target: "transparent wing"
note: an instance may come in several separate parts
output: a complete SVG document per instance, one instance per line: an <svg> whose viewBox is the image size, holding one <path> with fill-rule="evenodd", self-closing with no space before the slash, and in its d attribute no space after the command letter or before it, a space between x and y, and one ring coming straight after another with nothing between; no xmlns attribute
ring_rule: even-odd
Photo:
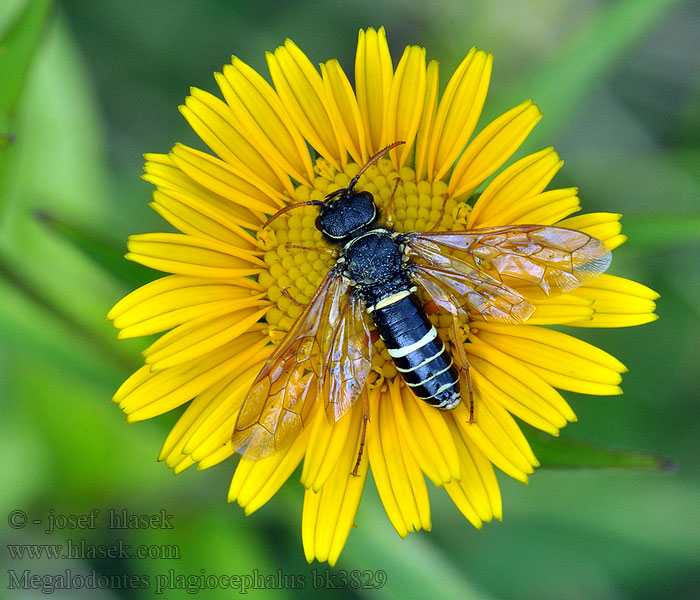
<svg viewBox="0 0 700 600"><path fill-rule="evenodd" d="M342 316L337 326L329 351L323 378L324 386L324 397L328 399L326 413L331 422L336 421L346 413L359 397L365 385L371 366L371 337L368 319L363 303L356 294L350 294L344 307Z"/></svg>
<svg viewBox="0 0 700 600"><path fill-rule="evenodd" d="M473 317L479 317L487 321L524 322L536 309L520 294L486 274L478 271L465 263L458 270L415 264L410 266L414 280L425 290L430 298L441 308L455 315L466 312Z"/></svg>
<svg viewBox="0 0 700 600"><path fill-rule="evenodd" d="M237 418L232 437L233 448L248 458L262 458L288 446L300 432L322 388L322 375L327 369L328 357L334 341L338 324L344 319L344 305L347 300L348 284L343 281L339 268L335 267L327 274L314 295L289 331L284 341L279 344L251 386Z"/></svg>
<svg viewBox="0 0 700 600"><path fill-rule="evenodd" d="M481 280L481 285L502 284L524 297L553 296L572 290L602 273L608 268L612 254L602 242L582 232L558 227L531 225L487 228L458 232L414 233L406 234L403 239L409 257L414 261L446 270L463 277ZM497 293L492 296L503 300L503 294ZM492 293L498 291L491 286Z"/></svg>

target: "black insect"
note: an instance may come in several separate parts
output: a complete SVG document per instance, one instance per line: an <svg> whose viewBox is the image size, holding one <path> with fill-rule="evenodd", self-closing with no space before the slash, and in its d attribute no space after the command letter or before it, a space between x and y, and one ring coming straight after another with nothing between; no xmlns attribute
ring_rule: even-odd
<svg viewBox="0 0 700 600"><path fill-rule="evenodd" d="M526 321L535 309L526 297L561 294L587 282L606 270L612 256L602 242L582 232L557 227L521 225L461 231L400 233L380 224L380 215L371 193L353 189L366 169L401 141L375 154L345 189L335 190L322 201L311 201L286 207L271 218L298 206L312 204L321 209L315 224L327 242L337 248L337 260L282 342L277 346L251 387L237 419L232 439L234 448L249 458L261 458L286 447L298 435L316 402L322 402L331 423L343 416L363 393L372 362L371 321L400 373L417 397L440 410L451 410L467 395L473 417L467 358L457 328L457 316L466 313L470 318L515 323ZM420 287L427 299L453 316L452 354L428 318L416 293Z"/></svg>

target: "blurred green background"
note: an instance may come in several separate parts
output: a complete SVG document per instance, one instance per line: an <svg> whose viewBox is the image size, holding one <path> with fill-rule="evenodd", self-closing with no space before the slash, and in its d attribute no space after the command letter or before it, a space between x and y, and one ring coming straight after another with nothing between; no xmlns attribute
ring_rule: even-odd
<svg viewBox="0 0 700 600"><path fill-rule="evenodd" d="M698 426L700 282L700 55L697 48L700 14L697 3L666 0L605 1L363 1L176 0L32 1L0 1L0 335L0 398L3 422L0 450L5 470L0 494L2 598L45 597L40 591L11 590L11 573L131 575L150 578L149 589L56 590L55 598L154 598L156 576L246 574L304 576L306 588L249 592L254 597L301 598L325 593L314 589L314 576L326 577L327 564L306 565L299 538L303 491L293 478L268 505L249 518L225 500L234 464L231 460L204 472L189 470L176 478L155 458L176 414L129 426L109 399L118 385L137 367L144 340L116 342L116 331L103 318L110 306L141 281L157 276L115 261L129 234L164 230L165 224L148 207L151 187L140 180L143 152L167 152L176 141L202 147L176 109L192 85L215 92L213 75L234 54L266 74L264 54L290 37L317 63L334 56L352 74L357 31L361 27L385 25L395 62L406 44L420 44L441 63L442 83L472 45L495 52L494 73L482 123L531 96L546 115L520 154L553 144L567 162L553 185L578 185L585 210L621 211L630 241L617 252L610 272L640 281L660 292L659 321L634 329L576 331L577 335L611 352L628 366L622 397L589 397L566 394L580 420L563 431L562 440L643 453L652 459L630 459L636 468L561 468L555 451L526 487L501 476L505 520L474 531L441 490L432 490L433 530L400 539L390 527L370 480L352 533L335 571L385 570L388 582L380 590L336 589L337 598L696 598L700 589ZM177 544L180 558L159 560L18 558L10 555L7 544L63 544L69 539L94 544ZM174 529L112 530L105 525L108 510L171 515ZM44 533L50 515L77 515L100 509L95 529L65 529ZM23 528L9 526L11 511L24 511L29 521ZM202 590L201 598L232 597L236 590ZM673 462L674 469L653 469L656 456ZM167 598L190 597L184 589L165 592Z"/></svg>

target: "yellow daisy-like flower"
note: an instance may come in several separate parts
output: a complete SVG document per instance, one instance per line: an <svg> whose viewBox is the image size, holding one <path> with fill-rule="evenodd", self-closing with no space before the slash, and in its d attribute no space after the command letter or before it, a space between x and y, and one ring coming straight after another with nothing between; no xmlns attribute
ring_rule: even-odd
<svg viewBox="0 0 700 600"><path fill-rule="evenodd" d="M587 233L613 249L625 241L617 214L599 213L570 217L580 209L576 188L544 190L563 163L551 147L526 157L503 169L477 196L473 195L512 156L542 115L532 101L522 102L473 135L485 100L492 66L492 55L472 49L456 70L439 98L438 63L426 61L425 48L409 46L394 69L383 29L360 31L355 66L355 91L336 59L321 64L320 73L290 40L266 57L273 85L236 57L215 77L225 100L194 88L180 111L214 155L177 144L168 155L147 154L145 179L156 185L151 206L181 233L154 233L130 237L127 258L169 274L125 296L108 314L124 338L167 332L144 351L145 364L120 387L114 397L130 422L154 417L189 402L163 447L159 458L178 473L193 465L205 469L233 455L232 434L246 394L278 343L283 339L335 261L315 225L316 205L297 208L263 228L270 216L291 203L319 200L346 186L375 153L398 140L405 141L366 170L356 189L370 192L381 209L390 204L396 231L460 230L522 224L554 225ZM461 512L476 527L503 514L494 466L524 483L538 463L513 416L554 436L576 416L557 389L589 394L619 394L624 365L602 350L546 326L621 327L653 321L656 293L640 284L611 275L602 275L560 296L530 299L536 308L526 324L496 323L462 316L459 330L470 367L476 422L470 423L468 401L447 412L438 410L417 399L399 375L381 340L377 340L365 399L336 421L327 418L322 398L308 398L304 424L292 442L263 458L241 456L228 494L250 514L267 502L302 462L301 482L305 489L302 523L303 547L308 560L336 562L352 527L370 467L385 510L399 535L432 527L426 480L445 489ZM444 341L450 340L451 317L438 311L430 317Z"/></svg>

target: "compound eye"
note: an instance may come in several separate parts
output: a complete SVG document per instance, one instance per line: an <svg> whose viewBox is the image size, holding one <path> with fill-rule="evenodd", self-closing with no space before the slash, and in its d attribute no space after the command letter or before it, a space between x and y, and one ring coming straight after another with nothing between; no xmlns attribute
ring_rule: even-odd
<svg viewBox="0 0 700 600"><path fill-rule="evenodd" d="M370 225L377 219L377 211L373 196L368 192L360 192L356 194L357 202L355 206L358 213L362 215L363 224Z"/></svg>
<svg viewBox="0 0 700 600"><path fill-rule="evenodd" d="M349 231L343 212L339 206L328 205L324 211L316 218L316 225L317 229L330 238L339 240L348 235Z"/></svg>
<svg viewBox="0 0 700 600"><path fill-rule="evenodd" d="M374 199L372 193L365 191L360 192L355 192L356 201L366 206L374 205Z"/></svg>

